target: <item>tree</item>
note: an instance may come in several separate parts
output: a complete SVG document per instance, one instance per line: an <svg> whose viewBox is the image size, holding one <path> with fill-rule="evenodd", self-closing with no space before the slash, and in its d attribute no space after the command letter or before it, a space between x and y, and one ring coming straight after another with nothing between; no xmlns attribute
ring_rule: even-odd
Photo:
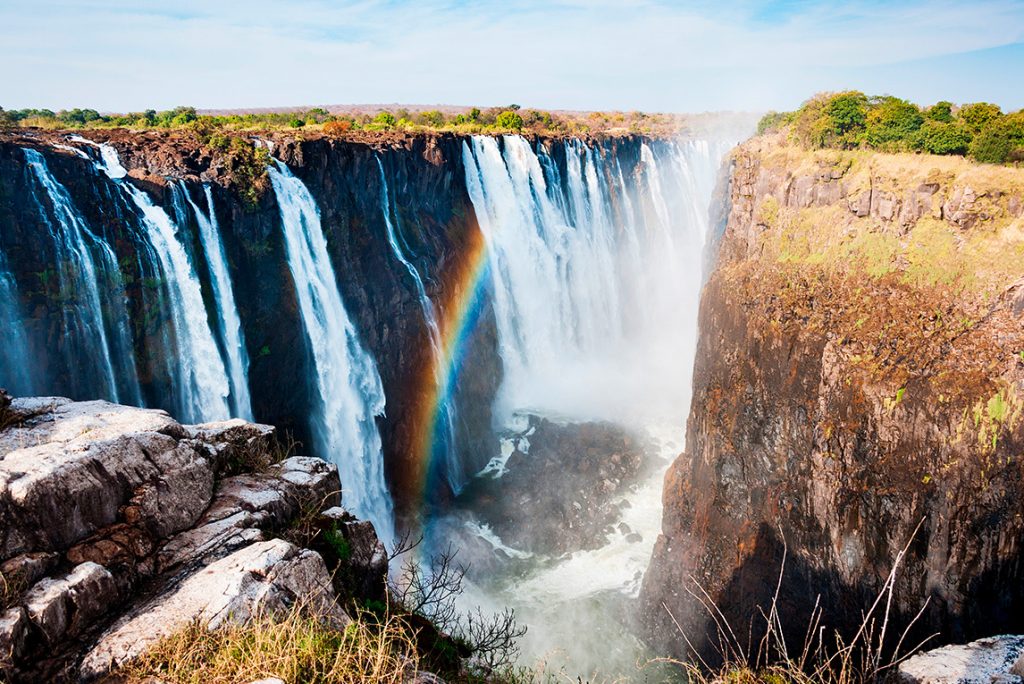
<svg viewBox="0 0 1024 684"><path fill-rule="evenodd" d="M959 111L957 117L972 133L979 133L992 121L1001 115L1001 110L999 106L989 103L982 102L963 105Z"/></svg>
<svg viewBox="0 0 1024 684"><path fill-rule="evenodd" d="M948 101L939 101L927 110L926 115L926 119L943 123L952 123L954 119L952 112L952 103Z"/></svg>
<svg viewBox="0 0 1024 684"><path fill-rule="evenodd" d="M381 111L373 120L373 124L385 129L390 129L395 127L397 121L394 115L387 111Z"/></svg>
<svg viewBox="0 0 1024 684"><path fill-rule="evenodd" d="M473 122L477 122L480 118L481 114L481 109L474 107L470 111L468 117L469 121Z"/></svg>
<svg viewBox="0 0 1024 684"><path fill-rule="evenodd" d="M1014 149L1014 145L1010 138L1002 132L993 127L989 127L977 134L969 146L969 155L978 162L1000 164L1005 163Z"/></svg>
<svg viewBox="0 0 1024 684"><path fill-rule="evenodd" d="M512 110L505 110L498 114L496 121L497 128L511 130L521 130L524 124L522 117L516 112Z"/></svg>
<svg viewBox="0 0 1024 684"><path fill-rule="evenodd" d="M836 95L830 98L825 108L825 112L831 120L830 124L831 132L841 147L851 147L855 145L860 135L864 131L867 118L867 97L859 91L848 91Z"/></svg>
<svg viewBox="0 0 1024 684"><path fill-rule="evenodd" d="M962 125L951 123L945 123L934 119L930 119L924 122L915 139L915 147L931 154L944 155L956 154L961 155L966 154L971 141L971 136Z"/></svg>
<svg viewBox="0 0 1024 684"><path fill-rule="evenodd" d="M890 150L896 150L908 148L915 133L922 126L924 118L917 106L905 100L890 96L883 96L869 109L864 139L870 146Z"/></svg>
<svg viewBox="0 0 1024 684"><path fill-rule="evenodd" d="M16 122L14 118L11 113L6 111L0 106L0 129L13 127Z"/></svg>

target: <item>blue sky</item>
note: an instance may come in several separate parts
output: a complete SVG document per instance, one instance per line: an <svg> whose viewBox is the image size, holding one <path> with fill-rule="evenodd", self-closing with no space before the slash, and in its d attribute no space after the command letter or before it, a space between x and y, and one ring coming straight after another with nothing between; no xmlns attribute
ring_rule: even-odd
<svg viewBox="0 0 1024 684"><path fill-rule="evenodd" d="M106 111L161 109L185 103L199 107L260 107L343 103L508 104L558 109L611 109L659 111L754 110L793 108L815 91L851 88L900 95L924 104L940 99L995 102L1012 111L1024 105L1024 0L976 0L972 2L821 2L813 0L764 1L562 0L491 1L439 0L332 1L320 0L184 0L177 2L102 0L0 0L0 105L7 107L91 107Z"/></svg>

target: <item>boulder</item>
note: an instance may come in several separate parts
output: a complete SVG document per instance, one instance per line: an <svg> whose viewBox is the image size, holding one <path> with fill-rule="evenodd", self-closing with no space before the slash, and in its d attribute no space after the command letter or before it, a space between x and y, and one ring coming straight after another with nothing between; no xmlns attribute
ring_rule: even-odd
<svg viewBox="0 0 1024 684"><path fill-rule="evenodd" d="M122 512L160 537L185 528L196 520L211 499L214 473L209 461L199 455L193 447L170 435L181 434L181 427L163 411L132 408L99 401L74 403L64 399L34 400L17 399L11 408L26 418L0 433L0 560L28 552L61 551L117 521Z"/></svg>
<svg viewBox="0 0 1024 684"><path fill-rule="evenodd" d="M313 551L298 548L282 539L255 543L213 563L132 609L103 634L84 658L80 670L82 679L87 681L106 675L113 668L131 661L157 642L195 621L205 623L212 630L229 623L240 623L263 611L282 611L299 602L339 627L348 624L349 618L336 603L329 575L322 558Z"/></svg>
<svg viewBox="0 0 1024 684"><path fill-rule="evenodd" d="M1003 635L981 639L964 645L950 645L924 652L906 660L899 667L899 679L904 684L1021 684L1024 680L1022 661L1024 657L1024 636Z"/></svg>
<svg viewBox="0 0 1024 684"><path fill-rule="evenodd" d="M31 588L22 599L31 623L41 633L48 644L56 644L66 636L78 635L117 602L118 592L112 575L103 567L94 563L87 562L78 566L70 573L58 579L44 579Z"/></svg>

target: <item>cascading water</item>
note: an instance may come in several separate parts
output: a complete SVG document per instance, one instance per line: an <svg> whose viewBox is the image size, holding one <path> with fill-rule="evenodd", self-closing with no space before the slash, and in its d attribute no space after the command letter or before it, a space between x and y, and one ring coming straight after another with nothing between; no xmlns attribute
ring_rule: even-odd
<svg viewBox="0 0 1024 684"><path fill-rule="evenodd" d="M138 210L149 243L153 248L164 277L167 302L170 308L177 348L174 358L177 416L181 421L194 423L227 419L231 414L228 402L230 385L225 367L208 320L199 280L190 260L176 224L162 208L154 204L147 194L130 183L122 183L118 185ZM113 147L102 143L99 147L102 161L97 167L113 180L120 181L126 174Z"/></svg>
<svg viewBox="0 0 1024 684"><path fill-rule="evenodd" d="M523 412L563 420L604 419L646 434L666 465L681 447L689 402L704 248L709 232L708 210L718 166L731 143L701 141L640 143L639 160L627 165L613 145L589 145L576 141L532 145L520 136L476 137L462 145L467 187L487 246L493 283L495 312L504 376L495 407L497 420L514 428ZM635 597L660 527L661 466L639 483L626 498L622 520L632 535L613 533L602 548L522 562L506 575L491 575L486 585L470 587L475 602L515 608L520 619L531 627L522 644L527 660L544 657L575 670L629 671L643 651L622 618L624 597ZM472 520L464 525L491 548L503 548L500 539L474 531ZM595 626L584 638L577 625ZM514 549L504 549L504 557L516 558Z"/></svg>
<svg viewBox="0 0 1024 684"><path fill-rule="evenodd" d="M29 395L36 391L32 376L28 350L28 344L23 315L18 304L18 295L17 286L9 269L5 255L0 250L0 325L5 332L5 339L0 348L0 375L8 390L17 395Z"/></svg>
<svg viewBox="0 0 1024 684"><path fill-rule="evenodd" d="M567 140L564 151L564 171L546 149L533 147L518 135L499 139L479 135L464 145L467 185L490 253L500 350L506 374L497 407L506 420L516 411L546 412L575 417L648 420L649 416L637 415L659 401L676 415L689 394L689 365L679 359L691 358L695 340L695 319L710 190L725 145L699 141L642 145L639 172L624 178L619 160L606 149Z"/></svg>
<svg viewBox="0 0 1024 684"><path fill-rule="evenodd" d="M363 347L343 303L330 260L317 206L309 190L282 162L276 160L268 170L280 212L288 263L294 283L306 336L315 364L318 406L311 419L319 455L337 464L343 487L343 503L356 515L373 522L379 536L389 549L394 539L393 507L384 475L381 440L374 416L383 415L385 404L383 387L373 359Z"/></svg>
<svg viewBox="0 0 1024 684"><path fill-rule="evenodd" d="M36 183L47 197L49 212L40 198L36 197L39 212L49 226L55 248L55 266L61 298L65 300L62 308L63 330L62 345L69 370L69 380L73 395L87 397L100 396L112 400L140 404L141 399L127 314L124 286L114 251L105 240L90 229L75 207L67 190L51 173L43 156L37 150L22 148Z"/></svg>
<svg viewBox="0 0 1024 684"><path fill-rule="evenodd" d="M249 359L246 350L242 326L236 303L213 201L212 191L209 185L203 185L208 213L204 213L192 199L184 183L180 182L176 188L190 206L198 224L201 243L209 269L222 344L230 379L231 390L230 399L232 416L248 420L253 419L248 381L248 371Z"/></svg>
<svg viewBox="0 0 1024 684"><path fill-rule="evenodd" d="M436 307L427 294L422 278L417 269L409 260L400 244L406 243L397 232L395 222L399 221L396 210L394 223L387 179L382 161L378 155L376 158L382 186L382 208L388 240L393 254L412 278L430 338L431 350L434 356L435 380L439 385L442 381L441 374L444 363L444 353ZM442 427L442 431L434 435L435 443L429 446L436 453L443 454L445 470L449 487L457 494L465 484L464 469L459 457L454 440L454 407L447 395L440 399L438 424Z"/></svg>

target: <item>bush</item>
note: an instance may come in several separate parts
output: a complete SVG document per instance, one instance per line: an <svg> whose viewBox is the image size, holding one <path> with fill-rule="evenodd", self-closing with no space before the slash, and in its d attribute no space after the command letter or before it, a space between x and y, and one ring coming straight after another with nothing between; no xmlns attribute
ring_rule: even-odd
<svg viewBox="0 0 1024 684"><path fill-rule="evenodd" d="M770 111L761 118L758 123L757 130L758 136L770 132L776 131L788 122L788 114L783 112Z"/></svg>
<svg viewBox="0 0 1024 684"><path fill-rule="evenodd" d="M1006 134L994 127L989 127L977 135L970 144L969 155L978 162L1000 164L1005 163L1009 158L1015 147L1012 140Z"/></svg>
<svg viewBox="0 0 1024 684"><path fill-rule="evenodd" d="M498 114L495 123L497 127L501 129L518 131L522 129L524 122L521 116L515 110L505 110Z"/></svg>
<svg viewBox="0 0 1024 684"><path fill-rule="evenodd" d="M940 101L928 109L925 115L927 119L943 123L952 123L954 119L952 112L952 103L948 101Z"/></svg>
<svg viewBox="0 0 1024 684"><path fill-rule="evenodd" d="M372 123L379 128L388 129L394 128L397 122L396 117L391 113L387 111L381 111L372 121Z"/></svg>
<svg viewBox="0 0 1024 684"><path fill-rule="evenodd" d="M351 130L353 125L351 120L341 119L339 120L329 121L323 125L323 131L329 135L343 135Z"/></svg>
<svg viewBox="0 0 1024 684"><path fill-rule="evenodd" d="M890 96L883 96L868 114L864 139L870 145L877 148L895 151L909 148L909 142L918 129L922 126L924 119L918 107L908 101Z"/></svg>
<svg viewBox="0 0 1024 684"><path fill-rule="evenodd" d="M961 155L966 154L971 141L971 136L962 126L952 123L945 123L935 119L928 119L921 127L915 140L915 147L931 154L944 155L956 154Z"/></svg>
<svg viewBox="0 0 1024 684"><path fill-rule="evenodd" d="M983 102L963 105L956 116L966 127L971 133L979 133L991 122L1001 116L1001 110L999 106L989 103Z"/></svg>

